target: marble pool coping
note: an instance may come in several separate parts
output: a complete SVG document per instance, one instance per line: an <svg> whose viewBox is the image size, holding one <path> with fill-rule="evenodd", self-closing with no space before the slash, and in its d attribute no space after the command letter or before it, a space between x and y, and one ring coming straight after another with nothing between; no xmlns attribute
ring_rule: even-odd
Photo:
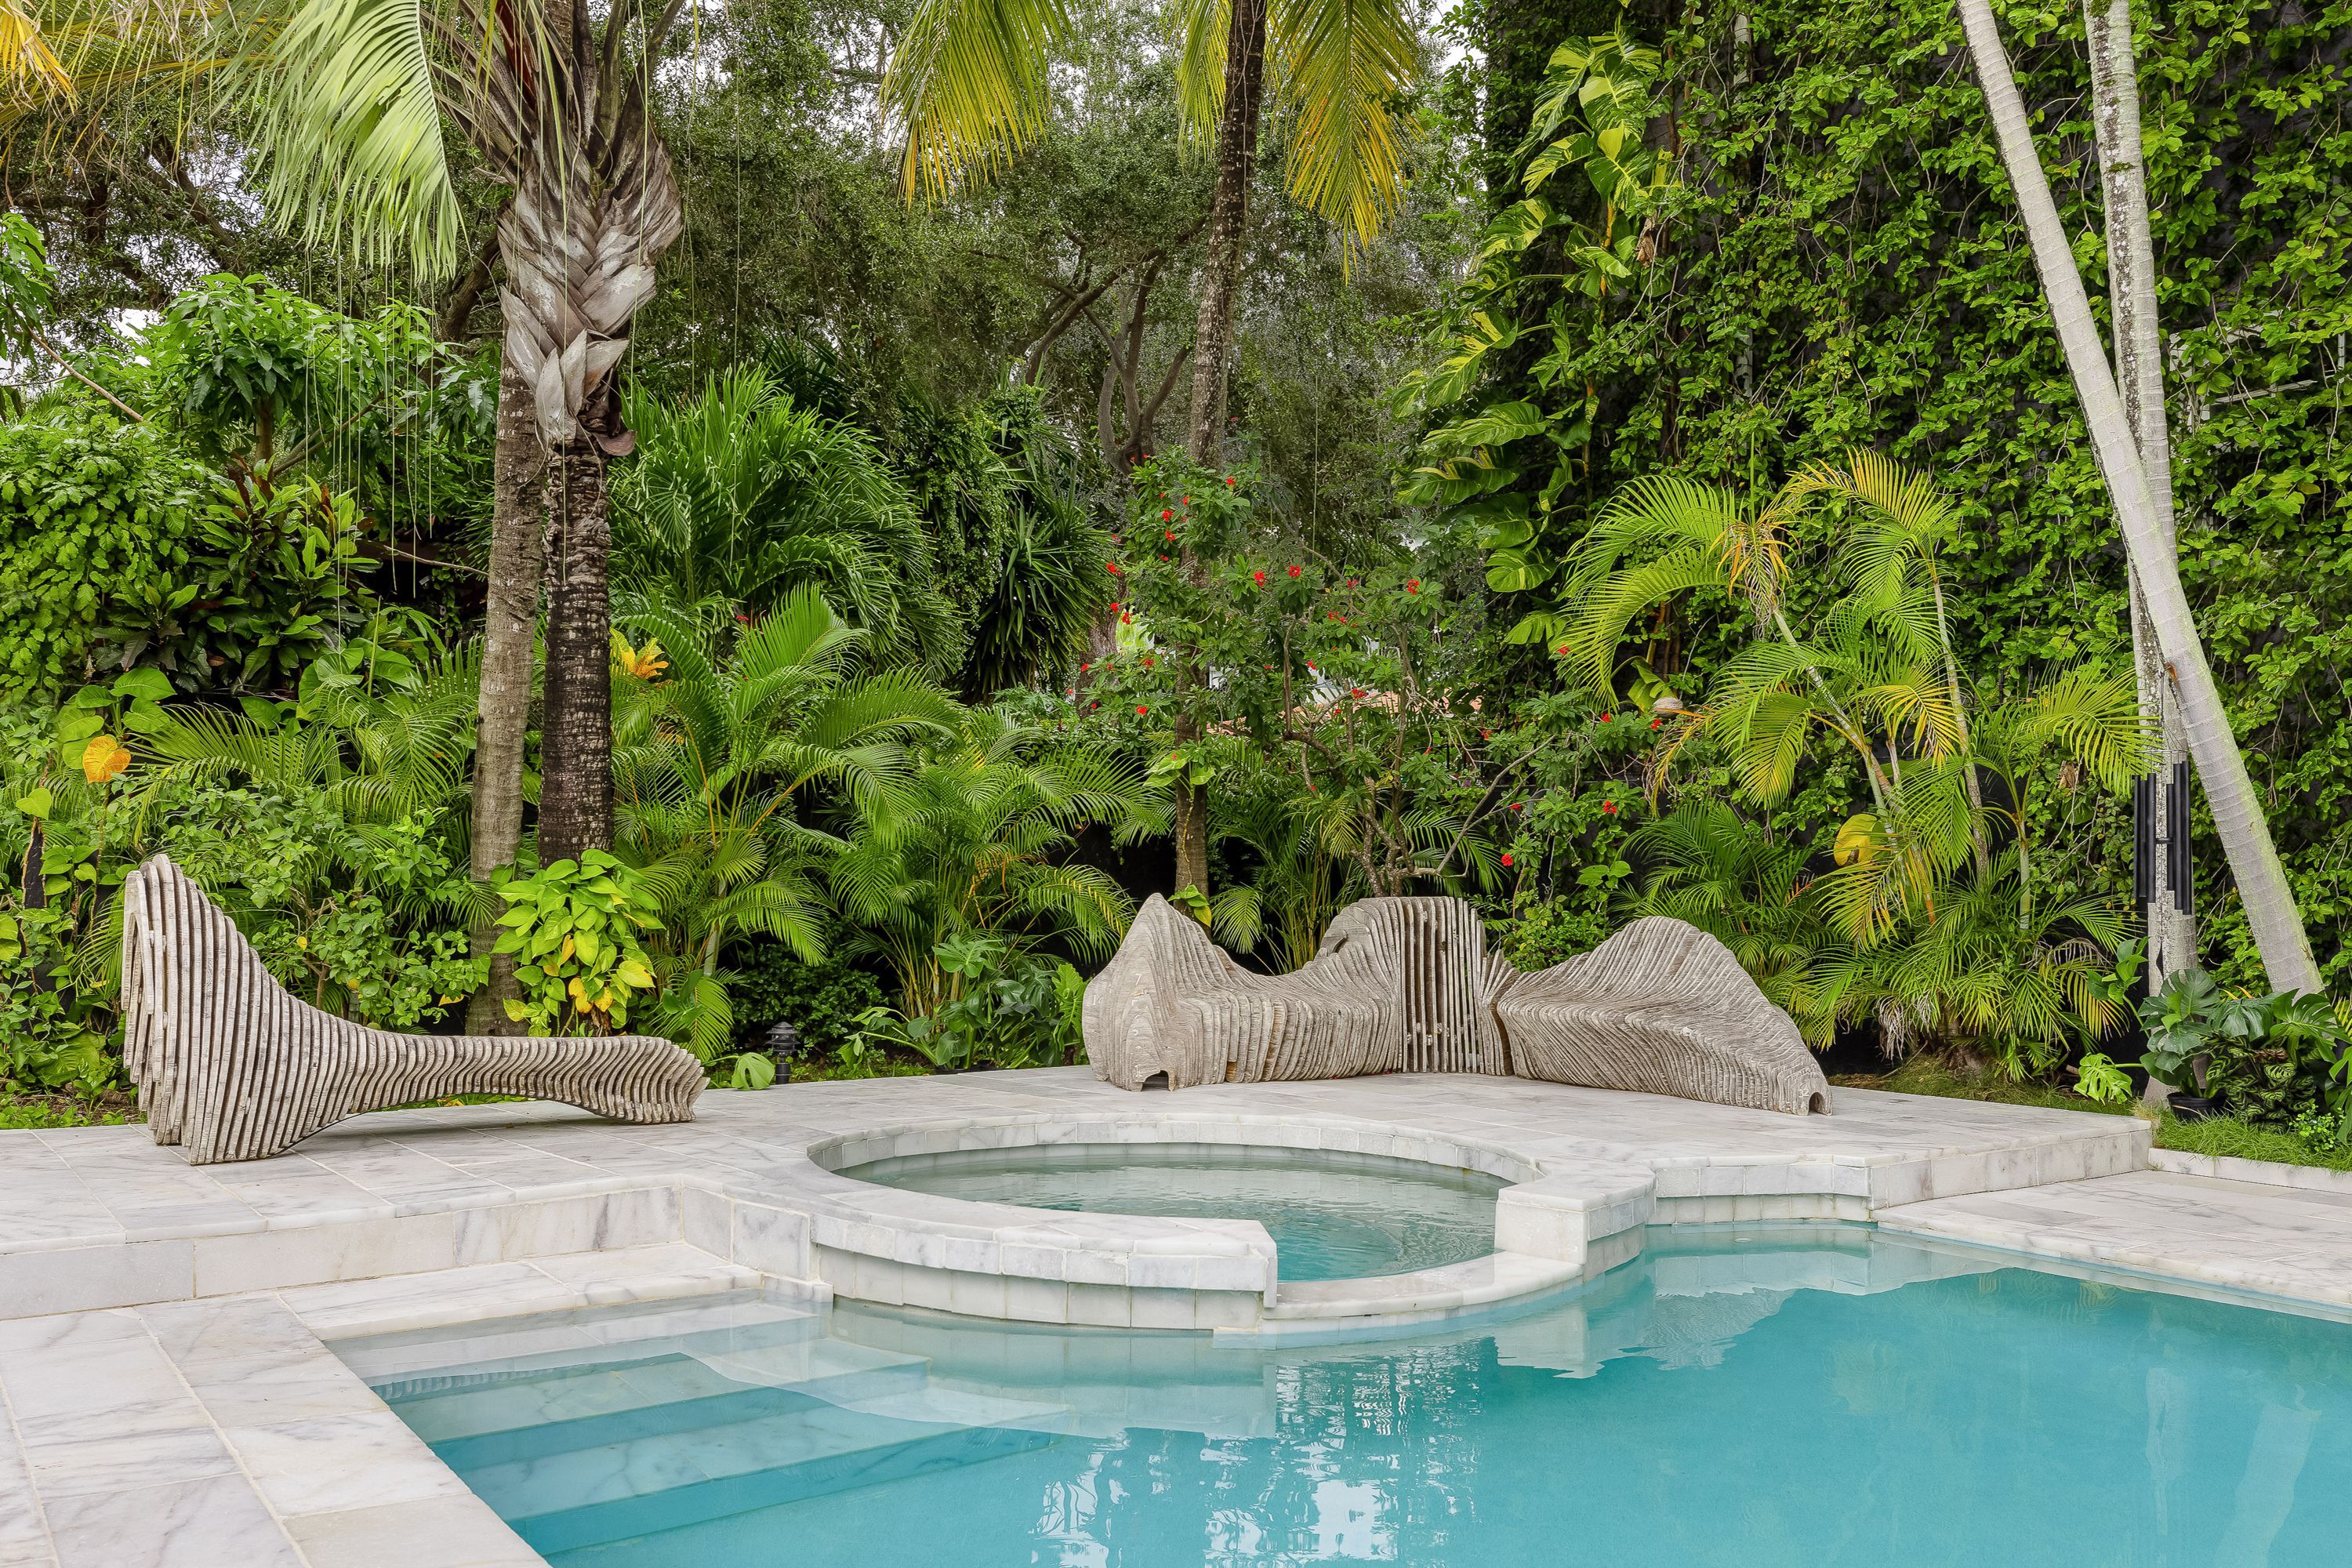
<svg viewBox="0 0 2352 1568"><path fill-rule="evenodd" d="M1306 1084L1228 1085L1138 1096L1074 1068L785 1087L761 1094L709 1092L694 1124L626 1128L541 1103L441 1108L357 1117L277 1161L194 1168L131 1126L0 1136L0 1319L145 1305L681 1241L776 1280L866 1300L1046 1323L1242 1331L1285 1319L1437 1314L1556 1285L1591 1266L1594 1244L1656 1221L1868 1219L1903 1204L2145 1170L2148 1129L2133 1119L1840 1089L1832 1115L1806 1117L1513 1079L1411 1075ZM1481 1276L1408 1274L1316 1291L1277 1282L1274 1244L1257 1223L1043 1211L953 1199L859 1182L838 1169L895 1156L1050 1142L1231 1143L1375 1154L1482 1171L1508 1182L1496 1199L1496 1262Z"/></svg>
<svg viewBox="0 0 2352 1568"><path fill-rule="evenodd" d="M2303 1302L2352 1304L2352 1196L2151 1171L2147 1125L2127 1118L1834 1089L1831 1116L1801 1118L1521 1080L1405 1077L1129 1095L1064 1069L803 1086L705 1097L695 1124L630 1129L541 1103L436 1109L355 1118L275 1162L194 1168L132 1127L0 1133L0 1568L198 1568L299 1563L314 1568L516 1568L540 1561L327 1347L346 1338L607 1304L755 1290L814 1306L840 1298L877 1302L946 1280L945 1309L1016 1319L1016 1289L1041 1321L1216 1329L1202 1344L1425 1325L1432 1318L1496 1309L1635 1255L1654 1225L1836 1218L2032 1254L2041 1266L2092 1274L2116 1266ZM1276 1287L1262 1226L1011 1210L867 1186L831 1169L861 1155L1107 1134L1134 1140L1258 1142L1359 1150L1484 1168L1513 1183L1497 1212L1499 1253L1440 1277Z"/></svg>

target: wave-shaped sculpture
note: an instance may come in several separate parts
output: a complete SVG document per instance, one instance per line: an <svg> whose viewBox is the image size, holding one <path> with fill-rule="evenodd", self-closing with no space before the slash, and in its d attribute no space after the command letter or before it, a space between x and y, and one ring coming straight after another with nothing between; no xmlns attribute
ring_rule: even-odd
<svg viewBox="0 0 2352 1568"><path fill-rule="evenodd" d="M627 1122L688 1121L705 1079L694 1057L667 1040L644 1037L507 1037L410 1036L370 1029L307 1005L278 984L231 920L167 858L158 854L132 871L123 885L123 1055L157 1144L180 1144L192 1164L251 1160L275 1155L335 1121L362 1111L463 1093L502 1093L555 1100Z"/></svg>
<svg viewBox="0 0 2352 1568"><path fill-rule="evenodd" d="M1478 1071L1667 1095L1801 1115L1827 1110L1827 1081L1791 1019L1766 998L1726 947L1698 928L1663 916L1638 920L1590 952L1537 973L1523 973L1486 952L1483 921L1468 902L1449 899L1366 899L1334 919L1315 958L1290 975L1263 976L1242 969L1190 918L1156 895L1147 900L1115 957L1087 988L1084 1037L1097 1076L1122 1088L1338 1078L1388 1071Z"/></svg>

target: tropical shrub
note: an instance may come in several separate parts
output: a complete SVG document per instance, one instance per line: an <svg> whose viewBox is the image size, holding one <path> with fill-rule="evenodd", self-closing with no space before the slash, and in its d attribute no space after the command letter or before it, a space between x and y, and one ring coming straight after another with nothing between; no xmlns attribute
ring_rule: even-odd
<svg viewBox="0 0 2352 1568"><path fill-rule="evenodd" d="M562 859L520 879L504 868L492 880L497 894L509 907L496 921L501 929L494 952L514 956L521 996L505 1004L509 1016L541 1035L616 1033L626 1026L632 996L651 989L655 978L639 942L640 932L659 929L658 904L637 874L604 851L591 848L577 861Z"/></svg>
<svg viewBox="0 0 2352 1568"><path fill-rule="evenodd" d="M936 1069L961 1070L984 1064L1006 1068L1058 1066L1083 1059L1083 979L1070 963L1026 950L1004 938L969 932L942 942L935 956L940 972L950 977L955 994L930 1013L908 1017L878 1005L861 1015L859 1047L892 1047L919 1056Z"/></svg>
<svg viewBox="0 0 2352 1568"><path fill-rule="evenodd" d="M0 623L10 629L0 647L0 681L18 693L55 695L152 648L154 661L183 666L176 647L154 646L204 587L193 561L205 548L198 522L213 487L206 469L154 426L128 425L109 409L61 405L38 416L0 424Z"/></svg>
<svg viewBox="0 0 2352 1568"><path fill-rule="evenodd" d="M954 733L961 710L921 675L907 668L862 673L873 634L843 622L814 586L801 586L756 624L710 637L675 606L651 606L624 619L650 640L642 648L624 646L615 693L616 851L641 877L663 915L663 929L646 939L660 993L653 1021L709 1060L724 1051L737 1032L721 963L727 944L740 934L775 937L807 963L824 957L826 939L818 875L843 846L828 825L851 815L887 824L912 789L914 742Z"/></svg>
<svg viewBox="0 0 2352 1568"><path fill-rule="evenodd" d="M1055 942L1084 960L1107 958L1132 917L1132 900L1106 871L1067 858L1079 828L1100 826L1119 844L1133 843L1165 826L1166 810L1140 768L1101 747L999 708L970 710L952 737L920 749L918 772L892 808L862 813L844 849L826 865L827 879L839 910L855 929L844 949L875 955L897 976L905 1014L923 1017L967 992L965 976L941 958L954 938L1013 935Z"/></svg>
<svg viewBox="0 0 2352 1568"><path fill-rule="evenodd" d="M869 437L854 426L803 406L756 368L741 368L709 381L698 397L675 404L636 394L626 411L640 443L638 457L615 473L614 581L625 585L624 608L642 608L661 601L706 624L741 614L756 620L803 591L820 594L866 632L875 653L947 674L961 657L963 627L943 590L930 541L910 495Z"/></svg>

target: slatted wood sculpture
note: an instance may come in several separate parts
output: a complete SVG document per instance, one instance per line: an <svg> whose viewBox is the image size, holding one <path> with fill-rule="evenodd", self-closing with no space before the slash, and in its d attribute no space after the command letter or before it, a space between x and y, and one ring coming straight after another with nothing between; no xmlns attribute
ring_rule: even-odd
<svg viewBox="0 0 2352 1568"><path fill-rule="evenodd" d="M1241 969L1195 921L1156 895L1145 903L1116 956L1087 987L1084 1034L1097 1075L1122 1088L1334 1078L1395 1070L1480 1072L1671 1095L1801 1115L1827 1110L1827 1081L1790 1017L1769 1002L1722 943L1685 922L1655 916L1633 922L1591 952L1537 973L1523 973L1486 951L1484 926L1472 905L1450 899L1367 899L1335 918L1315 958L1290 975L1268 977Z"/></svg>
<svg viewBox="0 0 2352 1568"><path fill-rule="evenodd" d="M556 1100L627 1122L656 1123L689 1121L706 1075L695 1058L667 1040L639 1037L556 1038L424 1037L378 1031L333 1016L299 1000L273 979L234 923L168 858L158 855L132 871L122 888L124 1058L157 1144L180 1145L192 1164L274 1156L335 1121L362 1111L462 1093L505 1093Z"/></svg>

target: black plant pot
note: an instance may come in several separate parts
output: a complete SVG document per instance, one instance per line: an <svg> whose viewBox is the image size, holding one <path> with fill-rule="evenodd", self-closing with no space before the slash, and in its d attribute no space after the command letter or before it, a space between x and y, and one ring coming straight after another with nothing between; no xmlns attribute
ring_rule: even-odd
<svg viewBox="0 0 2352 1568"><path fill-rule="evenodd" d="M2168 1097L2168 1103L2177 1118L2183 1121L2200 1121L2221 1114L2221 1102L2216 1097L2194 1095L2183 1092L2173 1092Z"/></svg>

